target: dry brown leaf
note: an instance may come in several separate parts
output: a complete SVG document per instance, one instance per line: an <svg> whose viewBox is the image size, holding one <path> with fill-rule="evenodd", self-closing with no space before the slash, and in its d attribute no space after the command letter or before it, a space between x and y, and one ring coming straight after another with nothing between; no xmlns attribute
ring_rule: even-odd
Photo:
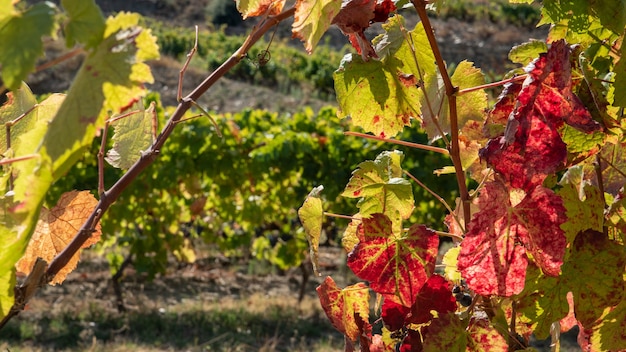
<svg viewBox="0 0 626 352"><path fill-rule="evenodd" d="M95 208L98 202L89 191L71 191L63 194L54 208L50 209L42 208L37 226L24 255L16 265L17 270L28 275L37 259L42 258L48 263L68 245L78 232L80 228ZM67 275L75 269L80 258L80 250L70 260L66 266L57 273L49 284L55 285L64 281ZM83 244L82 248L86 248L98 242L101 235L101 227L98 223L91 237Z"/></svg>

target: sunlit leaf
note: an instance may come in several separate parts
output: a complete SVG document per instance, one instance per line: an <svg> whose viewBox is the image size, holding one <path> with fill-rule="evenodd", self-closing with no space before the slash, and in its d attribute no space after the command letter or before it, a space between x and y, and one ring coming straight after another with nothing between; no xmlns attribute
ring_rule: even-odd
<svg viewBox="0 0 626 352"><path fill-rule="evenodd" d="M103 37L105 26L105 20L100 9L94 0L62 0L61 4L69 16L69 20L64 29L67 47L72 47L77 42L87 45L87 47L94 47L99 44Z"/></svg>
<svg viewBox="0 0 626 352"><path fill-rule="evenodd" d="M154 102L145 110L140 99L124 113L130 115L122 117L113 123L114 129L114 134L112 138L114 143L112 148L107 153L105 160L114 167L128 170L154 142L152 132L153 116L156 112Z"/></svg>
<svg viewBox="0 0 626 352"><path fill-rule="evenodd" d="M14 90L19 88L21 83L35 67L36 60L43 56L43 36L53 36L55 28L55 6L50 2L40 2L29 7L23 12L14 11L13 5L9 5L8 11L0 13L0 33L3 43L0 47L0 56L1 76L4 83L9 89Z"/></svg>
<svg viewBox="0 0 626 352"><path fill-rule="evenodd" d="M424 333L424 352L460 351L465 351L467 347L468 341L467 323L462 321L453 311L447 313L439 314L438 318L434 319L431 324L427 327Z"/></svg>
<svg viewBox="0 0 626 352"><path fill-rule="evenodd" d="M514 197L499 181L485 184L480 194L478 201L480 212L475 215L468 226L468 232L461 245L461 251L458 258L458 267L462 275L467 281L468 286L480 294L508 296L520 293L524 286L528 257L527 252L531 253L536 264L548 275L555 276L559 274L566 246L566 240L560 225L566 221L562 199L546 188L538 187L528 194L523 194L522 198Z"/></svg>
<svg viewBox="0 0 626 352"><path fill-rule="evenodd" d="M410 314L407 318L407 323L422 324L427 323L434 318L443 316L456 311L457 306L456 301L452 293L452 288L449 282L442 276L434 274L428 280L420 290L410 310Z"/></svg>
<svg viewBox="0 0 626 352"><path fill-rule="evenodd" d="M469 336L468 338L467 351L472 352L492 351L497 352L508 352L509 350L506 340L490 322L489 320L482 318L471 318L467 332Z"/></svg>
<svg viewBox="0 0 626 352"><path fill-rule="evenodd" d="M365 284L359 283L347 287L343 289L339 289L334 281L331 277L327 277L321 285L317 287L317 290L321 305L332 324L336 329L348 337L350 341L355 341L358 339L360 330L355 319L356 314L362 319L367 320L369 316L369 289Z"/></svg>
<svg viewBox="0 0 626 352"><path fill-rule="evenodd" d="M237 8L242 15L244 20L245 18L258 16L265 15L276 15L281 12L285 2L284 0L236 0Z"/></svg>
<svg viewBox="0 0 626 352"><path fill-rule="evenodd" d="M71 191L63 194L56 205L50 210L43 208L40 214L37 226L24 255L16 265L17 270L25 274L29 274L35 262L39 257L49 262L61 252L77 234L79 229L87 219L98 203L91 193L87 191ZM79 250L71 259L66 266L62 268L52 280L51 284L62 283L68 274L74 270L79 260L80 252ZM99 241L101 232L99 223L90 237L81 248L86 248Z"/></svg>
<svg viewBox="0 0 626 352"><path fill-rule="evenodd" d="M435 77L435 71L434 58L431 51L423 49L430 47L422 25L419 22L415 29L408 33L416 50L412 51L412 46L400 37L394 35L390 40L394 42L401 41L399 47L391 57L391 51L382 61L370 60L366 62L361 58L355 55L348 55L343 59L339 69L334 75L335 83L335 88L339 102L342 116L350 115L352 123L378 136L390 138L396 135L406 126L410 125L411 119L420 117L419 97L421 93L416 84L420 83L421 77L425 80ZM395 27L388 27L387 30L395 33ZM395 25L400 26L400 20L394 20ZM415 63L415 57L419 63L419 71Z"/></svg>
<svg viewBox="0 0 626 352"><path fill-rule="evenodd" d="M370 282L370 287L378 293L383 294L403 305L410 306L421 288L433 273L439 240L437 235L431 230L422 225L413 225L404 236L392 236L390 219L381 214L373 214L371 218L364 219L362 224L364 237L348 256L347 264L358 277Z"/></svg>
<svg viewBox="0 0 626 352"><path fill-rule="evenodd" d="M342 0L326 0L316 1L298 0L296 4L296 12L294 16L294 21L292 29L293 35L305 42L305 49L310 53L314 50L320 39L330 26L331 22L341 9Z"/></svg>
<svg viewBox="0 0 626 352"><path fill-rule="evenodd" d="M445 94L445 89L442 78L439 74L437 79L432 79L426 87L427 91L426 95L422 97L422 126L427 133L431 142L442 137L441 133L450 134L450 120L448 99ZM476 90L457 97L457 120L459 129L463 128L469 120L482 121L485 119L487 107L487 96L484 90ZM466 61L462 61L457 66L451 78L453 85L462 89L475 87L485 84L484 76L480 70L474 67L472 62Z"/></svg>
<svg viewBox="0 0 626 352"><path fill-rule="evenodd" d="M517 63L522 65L526 65L538 58L540 54L547 52L548 48L547 44L545 42L537 40L533 40L513 47L509 53L508 57L512 62Z"/></svg>
<svg viewBox="0 0 626 352"><path fill-rule="evenodd" d="M613 307L609 313L604 316L601 322L593 327L593 332L591 336L591 341L592 350L597 351L622 351L626 350L626 300L622 300L617 306Z"/></svg>
<svg viewBox="0 0 626 352"><path fill-rule="evenodd" d="M572 245L571 253L568 260L563 266L563 279L568 288L573 292L576 317L585 328L591 328L597 319L601 317L605 309L616 305L624 299L624 272L626 265L626 257L623 246L611 241L602 232L588 230L579 233Z"/></svg>
<svg viewBox="0 0 626 352"><path fill-rule="evenodd" d="M361 198L358 204L361 216L367 216L376 213L383 213L389 217L394 224L394 230L399 230L402 220L408 218L412 213L414 206L412 187L408 180L402 178L401 161L404 155L398 151L381 153L374 161L366 161L359 164L359 168L353 172L352 176L342 195L349 198Z"/></svg>
<svg viewBox="0 0 626 352"><path fill-rule="evenodd" d="M323 212L322 201L320 197L320 193L323 189L323 186L318 186L310 192L301 208L298 211L298 215L305 230L306 236L309 243L311 260L313 267L314 273L319 276L319 242L322 230L323 216Z"/></svg>

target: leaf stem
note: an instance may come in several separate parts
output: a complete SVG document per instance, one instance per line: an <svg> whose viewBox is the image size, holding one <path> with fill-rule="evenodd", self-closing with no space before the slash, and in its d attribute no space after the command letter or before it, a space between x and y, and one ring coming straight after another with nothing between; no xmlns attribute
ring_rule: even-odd
<svg viewBox="0 0 626 352"><path fill-rule="evenodd" d="M39 157L39 154L31 154L27 155L24 155L19 157L7 159L4 159L0 160L0 165L5 165L10 164L21 161L29 160L34 158Z"/></svg>
<svg viewBox="0 0 626 352"><path fill-rule="evenodd" d="M469 196L467 188L465 176L460 157L459 136L456 96L458 92L458 87L453 86L444 61L438 46L431 23L426 11L426 0L411 0L418 13L435 58L437 66L441 74L444 83L446 94L448 98L449 105L450 127L451 131L450 135L451 143L449 151L452 162L455 168L455 172L459 189L464 218L466 225L470 220L470 211Z"/></svg>
<svg viewBox="0 0 626 352"><path fill-rule="evenodd" d="M99 151L97 155L98 165L98 194L100 197L105 193L104 184L104 157L106 146L107 137L109 126L110 126L108 121L105 121L105 125L103 129L102 128L101 145Z"/></svg>
<svg viewBox="0 0 626 352"><path fill-rule="evenodd" d="M458 96L469 93L474 91L492 88L504 85L508 83L514 82L521 81L525 80L528 75L524 73L523 75L519 75L503 80L482 85L468 88L459 90L456 95Z"/></svg>
<svg viewBox="0 0 626 352"><path fill-rule="evenodd" d="M323 215L326 216L340 218L351 220L358 220L358 219L352 216L350 216L338 214L333 213L329 212L324 212Z"/></svg>
<svg viewBox="0 0 626 352"><path fill-rule="evenodd" d="M398 140L392 139L388 139L372 135L356 132L348 131L343 133L344 135L360 137L380 141L400 145L402 145L414 148L419 149L435 152L445 155L449 155L449 151L447 149L426 145Z"/></svg>
<svg viewBox="0 0 626 352"><path fill-rule="evenodd" d="M463 229L463 227L459 220L454 215L453 211L447 202L440 196L435 192L433 191L413 175L409 172L405 170L402 171L415 182L436 198L440 203L442 203L449 213L453 215L455 219L459 226Z"/></svg>

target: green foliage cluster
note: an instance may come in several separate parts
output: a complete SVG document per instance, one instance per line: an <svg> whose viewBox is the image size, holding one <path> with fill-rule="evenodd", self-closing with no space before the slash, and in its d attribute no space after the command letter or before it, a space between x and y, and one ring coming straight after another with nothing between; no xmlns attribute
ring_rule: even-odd
<svg viewBox="0 0 626 352"><path fill-rule="evenodd" d="M329 100L334 99L334 85L332 76L343 54L326 46L319 47L315 52L310 55L297 48L288 46L284 40L273 39L268 51L269 38L256 44L245 59L227 73L226 77L237 80L275 88L282 93L291 94L312 94L319 98ZM226 35L223 29L208 31L200 31L198 39L198 48L197 55L206 61L207 69L211 71L216 69L236 51L245 40L244 36ZM195 32L187 28L181 28L169 27L157 22L151 24L152 30L156 37L162 54L183 58L195 44Z"/></svg>
<svg viewBox="0 0 626 352"><path fill-rule="evenodd" d="M480 2L464 0L450 0L436 12L436 16L443 19L456 18L465 21L483 21L487 20L496 23L503 23L532 28L538 23L541 17L541 8L533 4L519 3L511 3L505 0L489 1Z"/></svg>
<svg viewBox="0 0 626 352"><path fill-rule="evenodd" d="M381 143L343 136L348 122L339 120L335 108L327 107L316 113L309 109L292 114L280 114L258 110L246 110L236 114L214 115L223 137L217 135L214 125L204 116L181 123L161 152L162 161L149 167L124 193L103 219L104 247L114 246L106 251L113 271L117 270L125 254L132 253L135 268L152 276L167 269L169 255L174 254L179 261L193 261L195 257L193 246L196 236L201 242L215 245L226 255L250 257L268 261L282 269L298 266L305 257L307 245L304 235L296 221L296 211L311 188L324 183L327 207L347 214L355 204L340 196L352 170L363 160L371 158L383 150ZM419 178L429 183L448 200L454 199L454 178L446 176L437 177L427 170L442 168L447 161L436 153L419 151L419 155L407 162L405 166ZM65 189L93 189L97 182L97 162L94 154L87 154L66 177L56 183L48 198L51 205ZM421 211L415 213L416 221L435 224L442 221L445 214L426 191L418 188L414 193ZM118 169L106 168L105 182L117 180L122 174ZM403 136L410 140L426 142L426 134L407 131ZM339 220L326 225L329 235L346 224ZM166 113L159 108L159 120L164 121ZM147 99L159 101L158 94L152 93ZM99 141L95 141L92 150L97 150ZM405 148L406 153L416 153Z"/></svg>

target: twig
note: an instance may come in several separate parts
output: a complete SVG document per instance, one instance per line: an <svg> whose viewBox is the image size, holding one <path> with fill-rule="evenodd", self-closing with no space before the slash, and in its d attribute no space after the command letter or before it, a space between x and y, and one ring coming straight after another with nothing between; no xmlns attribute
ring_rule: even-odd
<svg viewBox="0 0 626 352"><path fill-rule="evenodd" d="M450 156L454 167L460 194L464 218L466 224L470 222L470 213L469 196L467 188L465 176L460 157L459 136L456 97L459 88L454 87L448 74L440 51L434 35L432 26L426 11L426 2L423 0L411 0L416 9L425 29L425 33L428 39L442 77L446 91L446 96L448 97L451 135Z"/></svg>
<svg viewBox="0 0 626 352"><path fill-rule="evenodd" d="M242 60L250 49L268 30L282 21L294 15L296 9L293 7L275 16L270 17L260 25L254 27L251 33L238 50L189 94L183 98L152 146L148 149L110 189L102 194L96 207L85 221L72 240L50 263L45 275L47 283L60 271L91 236L94 227L100 220L103 215L122 193L141 173L145 169L155 161L162 147L175 128L176 124L193 105L193 101L197 100L235 65ZM6 322L2 321L0 328Z"/></svg>
<svg viewBox="0 0 626 352"><path fill-rule="evenodd" d="M37 67L36 67L34 72L38 72L58 64L62 62L70 59L84 52L83 48L79 47L68 52L56 58L46 62Z"/></svg>
<svg viewBox="0 0 626 352"><path fill-rule="evenodd" d="M195 29L195 41L194 45L190 51L187 55L187 57L186 61L183 66L179 72L179 79L177 93L177 101L181 103L182 97L183 92L182 94L183 81L184 75L193 56L197 50L198 44L198 27L196 24Z"/></svg>
<svg viewBox="0 0 626 352"><path fill-rule="evenodd" d="M447 202L440 196L435 192L433 191L413 175L409 172L405 170L403 170L405 174L409 177L415 182L436 198L439 202L443 204L444 206L452 216L464 233L465 233L465 229ZM457 236L455 235L455 237L459 237Z"/></svg>
<svg viewBox="0 0 626 352"><path fill-rule="evenodd" d="M389 143L411 147L413 148L426 150L439 153L445 155L449 155L449 151L447 149L426 145L392 139L388 139L372 135L356 132L346 131L348 132L344 132L344 135L360 137L379 141Z"/></svg>
<svg viewBox="0 0 626 352"><path fill-rule="evenodd" d="M109 126L109 122L105 120L105 125L103 129L102 128L101 145L99 151L97 155L98 165L98 194L101 198L105 192L104 183L104 155L106 147L107 137Z"/></svg>

